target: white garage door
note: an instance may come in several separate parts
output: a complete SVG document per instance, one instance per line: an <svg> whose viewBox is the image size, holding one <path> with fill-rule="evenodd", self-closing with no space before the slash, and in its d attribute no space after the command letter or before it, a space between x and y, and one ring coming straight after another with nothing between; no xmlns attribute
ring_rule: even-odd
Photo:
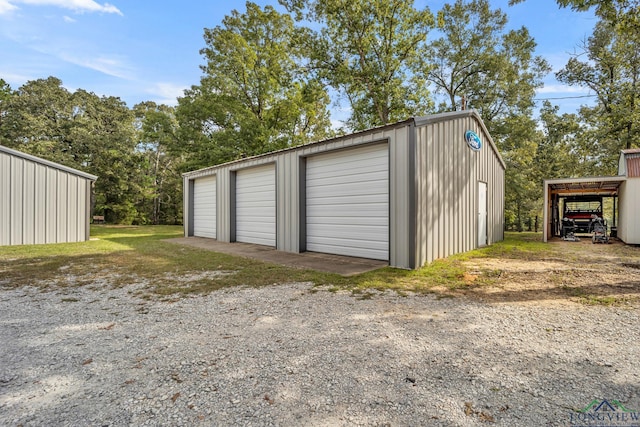
<svg viewBox="0 0 640 427"><path fill-rule="evenodd" d="M193 214L193 235L200 237L216 238L216 176L199 178L194 181Z"/></svg>
<svg viewBox="0 0 640 427"><path fill-rule="evenodd" d="M384 260L389 260L389 161L387 144L377 144L366 147L309 157L306 170L307 250L312 251Z"/></svg>
<svg viewBox="0 0 640 427"><path fill-rule="evenodd" d="M272 164L238 171L236 175L236 241L271 246L276 246L276 189L275 166Z"/></svg>

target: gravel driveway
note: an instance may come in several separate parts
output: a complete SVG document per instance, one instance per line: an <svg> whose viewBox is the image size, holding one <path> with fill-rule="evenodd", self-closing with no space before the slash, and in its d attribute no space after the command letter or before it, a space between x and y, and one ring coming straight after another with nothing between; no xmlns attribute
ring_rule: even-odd
<svg viewBox="0 0 640 427"><path fill-rule="evenodd" d="M0 426L242 425L395 426L464 426L487 425L520 426L569 425L576 412L596 399L619 400L628 410L640 409L640 339L638 309L554 303L478 303L465 298L439 299L432 295L400 296L392 292L372 294L361 300L347 292L331 292L302 282L261 288L235 288L169 302L144 300L136 296L136 286L120 288L89 286L45 292L32 288L0 289Z"/></svg>

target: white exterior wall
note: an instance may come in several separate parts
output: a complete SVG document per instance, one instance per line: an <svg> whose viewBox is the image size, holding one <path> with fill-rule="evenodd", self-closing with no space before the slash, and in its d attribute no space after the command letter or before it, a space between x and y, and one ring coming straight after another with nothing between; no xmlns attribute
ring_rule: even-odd
<svg viewBox="0 0 640 427"><path fill-rule="evenodd" d="M2 147L0 147L0 245L16 245L73 242L89 240L90 199L91 183L97 177Z"/></svg>
<svg viewBox="0 0 640 427"><path fill-rule="evenodd" d="M621 185L619 189L619 196L618 200L619 206L618 237L624 242L628 244L640 244L640 222L639 218L640 208L640 182L640 178L627 178Z"/></svg>

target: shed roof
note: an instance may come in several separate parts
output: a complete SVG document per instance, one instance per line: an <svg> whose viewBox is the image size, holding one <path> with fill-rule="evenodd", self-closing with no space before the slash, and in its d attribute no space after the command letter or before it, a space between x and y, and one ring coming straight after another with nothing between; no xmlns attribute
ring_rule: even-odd
<svg viewBox="0 0 640 427"><path fill-rule="evenodd" d="M447 112L424 116L410 118L405 120L376 127L361 131L324 140L312 142L301 146L290 147L240 159L235 160L220 164L214 165L197 170L187 172L182 174L183 177L189 177L205 170L217 168L221 166L245 161L251 159L272 155L277 153L295 150L317 144L323 144L344 138L351 137L372 132L376 132L382 129L392 128L404 124L414 124L416 127L438 122L447 121L467 117L472 117L477 121L488 139L489 145L496 155L503 168L507 169L500 153L490 135L479 113L475 110L463 110L461 111Z"/></svg>
<svg viewBox="0 0 640 427"><path fill-rule="evenodd" d="M595 177L569 178L545 180L545 183L553 194L558 194L563 196L582 195L617 195L619 187L626 178L623 176L614 176L612 177Z"/></svg>
<svg viewBox="0 0 640 427"><path fill-rule="evenodd" d="M53 162L28 154L15 150L5 147L0 145L0 151L8 154L12 156L18 157L59 170L79 176L88 179L92 181L96 181L98 177L94 175L75 169Z"/></svg>
<svg viewBox="0 0 640 427"><path fill-rule="evenodd" d="M640 148L633 149L622 150L620 162L619 167L619 174L621 174L634 178L640 177Z"/></svg>

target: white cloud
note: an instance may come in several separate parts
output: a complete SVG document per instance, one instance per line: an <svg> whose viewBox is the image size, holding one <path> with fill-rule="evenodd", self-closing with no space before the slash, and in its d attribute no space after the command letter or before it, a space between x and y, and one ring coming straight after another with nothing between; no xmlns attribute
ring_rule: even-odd
<svg viewBox="0 0 640 427"><path fill-rule="evenodd" d="M17 7L13 5L8 1L10 0L0 0L0 15L8 13L13 10L17 10Z"/></svg>
<svg viewBox="0 0 640 427"><path fill-rule="evenodd" d="M123 60L115 57L101 56L95 57L83 56L79 56L65 52L59 52L56 56L65 61L70 63L104 73L104 74L128 80L132 80L131 70Z"/></svg>
<svg viewBox="0 0 640 427"><path fill-rule="evenodd" d="M69 23L73 23L77 22L76 20L70 17L65 15L63 18L65 22Z"/></svg>
<svg viewBox="0 0 640 427"><path fill-rule="evenodd" d="M71 10L77 13L91 12L108 13L113 13L123 16L122 12L115 6L108 3L100 4L93 0L0 0L0 14L6 13L17 8L16 4L23 4L37 6L53 6Z"/></svg>
<svg viewBox="0 0 640 427"><path fill-rule="evenodd" d="M177 105L177 98L184 96L184 90L188 88L187 86L180 85L172 83L157 83L145 91L155 97L154 102L161 104L165 104L171 106Z"/></svg>

